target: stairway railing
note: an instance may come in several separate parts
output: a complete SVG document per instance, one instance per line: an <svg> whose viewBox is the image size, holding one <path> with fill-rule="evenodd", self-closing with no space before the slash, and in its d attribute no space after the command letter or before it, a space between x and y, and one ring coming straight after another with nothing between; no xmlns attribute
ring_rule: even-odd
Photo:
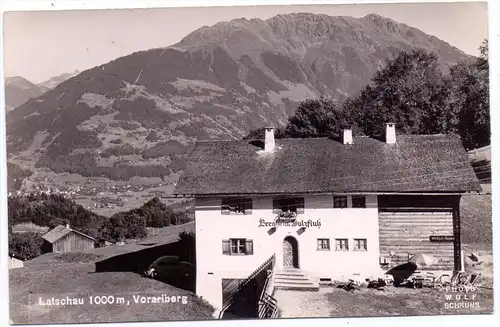
<svg viewBox="0 0 500 327"><path fill-rule="evenodd" d="M236 294L240 291L253 279L260 273L265 270L271 271L272 272L274 268L276 259L274 254L265 261L250 274L245 278L243 282L241 282L237 288L232 294ZM221 319L224 313L234 302L233 296L231 296L229 301L224 302L218 318ZM265 283L263 293L264 293L270 279L268 273ZM263 296L261 293L261 297Z"/></svg>
<svg viewBox="0 0 500 327"><path fill-rule="evenodd" d="M262 298L260 307L259 308L258 316L260 319L267 318L276 318L278 313L278 310L277 301L273 296L266 293L265 293Z"/></svg>

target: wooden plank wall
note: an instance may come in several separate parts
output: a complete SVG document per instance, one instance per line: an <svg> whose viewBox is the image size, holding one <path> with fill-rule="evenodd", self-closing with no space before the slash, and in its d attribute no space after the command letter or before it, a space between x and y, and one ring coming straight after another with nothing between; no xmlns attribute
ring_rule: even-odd
<svg viewBox="0 0 500 327"><path fill-rule="evenodd" d="M57 253L68 252L76 252L88 250L94 248L94 241L78 234L74 232L72 232L67 235L54 243L53 246L53 252L59 252Z"/></svg>
<svg viewBox="0 0 500 327"><path fill-rule="evenodd" d="M431 255L439 259L439 263L428 269L451 270L454 268L454 246L453 242L431 242L429 236L434 235L453 237L453 215L451 211L449 212L379 212L380 250L382 255L387 256L392 251L396 253L391 258L391 262L388 269L408 261L409 255L423 253Z"/></svg>
<svg viewBox="0 0 500 327"><path fill-rule="evenodd" d="M379 236L381 257L390 259L389 265L380 265L386 270L408 261L409 256L421 253L428 254L438 258L439 263L425 269L432 270L450 270L457 269L457 265L460 265L460 230L455 227L459 224L459 215L456 208L461 198L454 196L379 196ZM441 242L431 241L429 236L449 236L451 240ZM391 251L396 254L390 256Z"/></svg>

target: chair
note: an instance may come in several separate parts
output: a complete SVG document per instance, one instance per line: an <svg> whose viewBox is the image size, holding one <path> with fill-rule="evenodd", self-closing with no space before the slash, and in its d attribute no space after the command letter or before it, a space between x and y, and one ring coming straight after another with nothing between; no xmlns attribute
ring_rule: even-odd
<svg viewBox="0 0 500 327"><path fill-rule="evenodd" d="M433 283L434 287L443 287L447 285L451 284L451 279L449 274L441 274L440 276L434 279Z"/></svg>
<svg viewBox="0 0 500 327"><path fill-rule="evenodd" d="M430 287L434 286L434 285L436 278L435 274L433 272L427 271L423 274L423 286Z"/></svg>
<svg viewBox="0 0 500 327"><path fill-rule="evenodd" d="M459 286L466 285L468 282L471 276L465 272L460 272L457 278L457 279L456 283L451 286Z"/></svg>
<svg viewBox="0 0 500 327"><path fill-rule="evenodd" d="M474 285L478 278L481 274L479 273L475 274L470 274L466 280L463 285L466 286L474 286Z"/></svg>
<svg viewBox="0 0 500 327"><path fill-rule="evenodd" d="M460 284L461 279L464 274L464 273L460 271L454 270L450 281L450 285L452 286L456 286Z"/></svg>

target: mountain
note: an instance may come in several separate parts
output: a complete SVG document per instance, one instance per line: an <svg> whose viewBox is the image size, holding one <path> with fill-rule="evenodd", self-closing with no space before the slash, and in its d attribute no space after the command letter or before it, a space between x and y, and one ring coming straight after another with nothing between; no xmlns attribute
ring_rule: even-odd
<svg viewBox="0 0 500 327"><path fill-rule="evenodd" d="M37 85L41 87L48 90L48 89L52 89L54 88L61 83L74 76L78 75L81 71L76 70L72 73L64 73L58 76L53 77Z"/></svg>
<svg viewBox="0 0 500 327"><path fill-rule="evenodd" d="M46 81L38 84L35 84L20 76L12 77L7 77L5 81L6 109L6 111L10 111L25 103L31 98L35 98L40 96L49 90L54 88L61 83L74 76L78 75L80 73L78 70L72 73L65 73L59 76L53 77Z"/></svg>
<svg viewBox="0 0 500 327"><path fill-rule="evenodd" d="M153 178L171 176L173 184L184 163L186 154L196 139L239 139L254 128L284 124L302 100L322 95L342 101L346 97L359 91L385 61L403 51L421 48L438 53L443 71L460 60L469 60L469 56L447 43L414 28L374 14L362 18L340 17L300 13L275 16L267 20L253 19L238 19L198 29L173 46L134 53L78 74L61 83L36 99L32 99L7 115L9 162L34 171L39 181L49 174L51 181L65 173L122 181L136 176Z"/></svg>
<svg viewBox="0 0 500 327"><path fill-rule="evenodd" d="M42 86L37 85L20 76L14 77L7 77L5 80L5 93L6 111L9 111L23 104L31 98L35 98L45 93L47 89Z"/></svg>

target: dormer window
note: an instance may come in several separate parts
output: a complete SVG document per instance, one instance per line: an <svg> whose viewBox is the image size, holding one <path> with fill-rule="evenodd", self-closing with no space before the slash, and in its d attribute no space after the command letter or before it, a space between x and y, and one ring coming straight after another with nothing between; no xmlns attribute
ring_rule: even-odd
<svg viewBox="0 0 500 327"><path fill-rule="evenodd" d="M223 214L235 214L248 215L252 213L252 198L226 198L222 199L221 212Z"/></svg>
<svg viewBox="0 0 500 327"><path fill-rule="evenodd" d="M304 198L300 197L295 198L282 198L273 200L273 212L278 215L303 214L304 212Z"/></svg>

